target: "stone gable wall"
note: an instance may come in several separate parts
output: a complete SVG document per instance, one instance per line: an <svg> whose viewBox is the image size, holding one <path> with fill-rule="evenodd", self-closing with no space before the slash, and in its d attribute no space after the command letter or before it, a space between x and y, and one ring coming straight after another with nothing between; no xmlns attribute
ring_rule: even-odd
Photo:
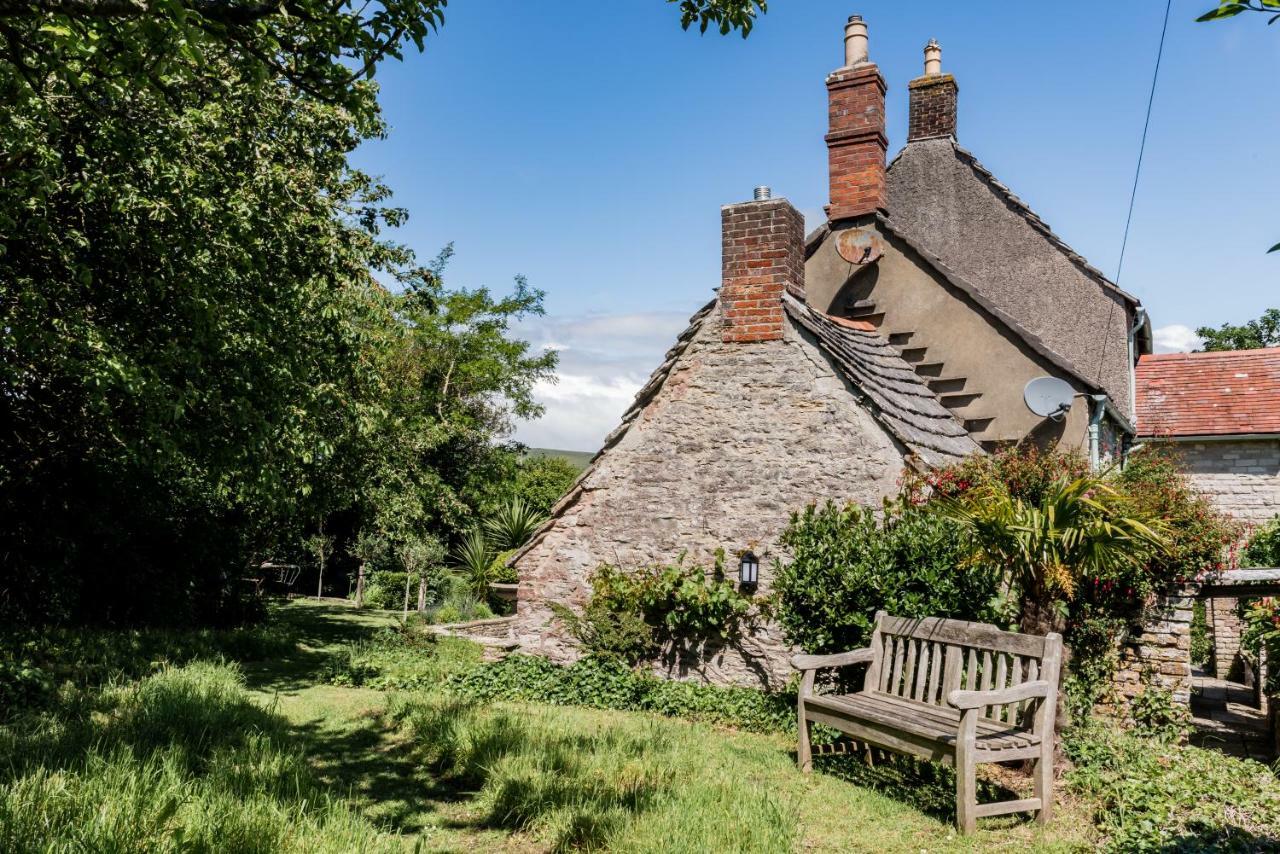
<svg viewBox="0 0 1280 854"><path fill-rule="evenodd" d="M687 560L709 566L717 547L731 555L749 547L761 558L759 594L770 591L773 561L784 556L775 542L793 510L817 499L853 500L876 505L895 490L904 465L904 450L857 401L855 395L811 339L787 320L782 341L723 344L718 308L706 320L654 399L615 446L606 452L589 472L578 497L543 538L516 562L521 585L512 637L525 649L564 663L581 655L549 611L551 602L580 606L589 594L588 574L603 562L630 568L668 562L687 551ZM695 661L672 663L667 675L725 684L780 686L789 677L788 649L777 626L763 625L736 644Z"/></svg>

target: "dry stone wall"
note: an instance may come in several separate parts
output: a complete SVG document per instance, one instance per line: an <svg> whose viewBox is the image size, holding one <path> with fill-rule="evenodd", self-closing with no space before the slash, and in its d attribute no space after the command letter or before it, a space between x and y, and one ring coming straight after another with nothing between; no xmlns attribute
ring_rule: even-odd
<svg viewBox="0 0 1280 854"><path fill-rule="evenodd" d="M552 602L581 607L589 593L588 574L603 562L632 568L671 561L687 551L687 560L709 566L716 550L722 548L730 555L748 547L761 558L759 594L769 593L774 560L785 557L776 542L792 511L816 499L854 500L875 505L895 490L904 465L904 450L867 412L812 339L787 320L782 340L752 343L723 343L718 309L712 312L671 370L662 388L622 437L587 473L575 500L537 543L516 561L521 586L512 637L525 649L564 662L582 654L551 614ZM696 659L669 663L668 675L720 683L778 687L790 676L787 646L776 625L759 625L739 642Z"/></svg>
<svg viewBox="0 0 1280 854"><path fill-rule="evenodd" d="M1113 696L1104 699L1103 707L1110 711L1122 715L1127 714L1129 703L1149 685L1169 691L1175 701L1184 706L1190 703L1191 676L1190 649L1192 611L1198 589L1194 584L1167 592L1155 606L1140 634L1123 640L1120 649L1120 664L1115 676Z"/></svg>

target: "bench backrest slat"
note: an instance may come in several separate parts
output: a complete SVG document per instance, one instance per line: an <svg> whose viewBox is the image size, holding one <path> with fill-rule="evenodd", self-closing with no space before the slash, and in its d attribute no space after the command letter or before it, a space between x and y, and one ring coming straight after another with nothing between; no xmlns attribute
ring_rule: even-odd
<svg viewBox="0 0 1280 854"><path fill-rule="evenodd" d="M955 689L976 690L1004 689L1038 679L1043 668L1042 662L1049 650L1044 637L1005 632L986 624L936 618L915 619L890 617L880 612L877 616L870 643L875 656L866 674L864 688L931 705L945 705L948 694ZM1033 700L1007 706L989 706L981 709L982 716L1014 726L1031 728L1041 705Z"/></svg>

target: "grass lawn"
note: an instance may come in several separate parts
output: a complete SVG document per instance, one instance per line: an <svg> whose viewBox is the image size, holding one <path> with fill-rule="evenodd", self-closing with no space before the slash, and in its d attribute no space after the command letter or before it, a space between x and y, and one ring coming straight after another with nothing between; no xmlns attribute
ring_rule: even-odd
<svg viewBox="0 0 1280 854"><path fill-rule="evenodd" d="M855 757L827 757L811 777L796 772L790 736L745 732L651 714L514 702L481 702L444 689L449 674L475 670L481 655L470 643L397 633L398 616L300 600L275 610L270 640L238 641L229 650L241 663L217 663L217 638L134 673L119 672L106 688L63 689L59 704L0 730L0 850L241 851L543 851L575 848L629 851L812 851L1092 850L1102 839L1108 815L1135 811L1102 760L1077 797L1062 783L1056 820L1045 830L1021 818L985 819L974 837L958 838L951 826L951 775L931 766L865 765ZM1268 850L1270 813L1251 813L1244 850ZM1158 760L1142 771L1152 789L1161 789ZM1266 768L1249 765L1265 798L1269 796ZM145 642L124 643L135 659L146 660ZM1169 822L1187 810L1172 801ZM170 650L188 649L170 637Z"/></svg>

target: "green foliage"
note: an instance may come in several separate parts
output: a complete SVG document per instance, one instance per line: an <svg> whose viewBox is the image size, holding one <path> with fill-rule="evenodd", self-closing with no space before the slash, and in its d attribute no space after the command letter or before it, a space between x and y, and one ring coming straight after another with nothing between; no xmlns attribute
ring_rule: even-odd
<svg viewBox="0 0 1280 854"><path fill-rule="evenodd" d="M996 617L997 575L980 570L958 569L962 555L957 531L951 523L926 513L907 502L886 503L881 521L872 510L851 504L841 507L829 502L794 514L780 541L794 559L775 568L774 586L778 618L789 642L811 653L837 652L865 646L877 609L904 616L942 616L989 621Z"/></svg>
<svg viewBox="0 0 1280 854"><path fill-rule="evenodd" d="M1223 351L1257 349L1280 346L1280 309L1267 309L1259 319L1248 321L1242 325L1223 324L1220 328L1202 327L1196 329L1196 335L1204 340L1203 351ZM1270 251L1277 251L1275 246Z"/></svg>
<svg viewBox="0 0 1280 854"><path fill-rule="evenodd" d="M795 732L794 694L767 693L747 688L724 687L662 679L630 668L615 659L586 657L568 666L557 665L540 656L514 655L451 675L447 681L448 691L480 703L498 700L534 702L560 706L577 706L633 711L646 711L758 732Z"/></svg>
<svg viewBox="0 0 1280 854"><path fill-rule="evenodd" d="M471 594L479 599L488 595L488 586L493 580L493 555L484 530L476 528L467 533L452 555L453 567L455 573L466 585Z"/></svg>
<svg viewBox="0 0 1280 854"><path fill-rule="evenodd" d="M1136 734L1163 743L1178 743L1186 739L1191 727L1191 713L1185 706L1174 701L1171 691L1154 684L1148 673L1144 678L1144 689L1131 700L1130 710Z"/></svg>
<svg viewBox="0 0 1280 854"><path fill-rule="evenodd" d="M1071 789L1096 804L1096 820L1106 837L1105 850L1115 852L1220 851L1271 851L1280 822L1280 781L1262 764L1224 757L1220 752L1156 741L1128 734L1098 722L1065 732L1064 748L1073 765L1066 778Z"/></svg>
<svg viewBox="0 0 1280 854"><path fill-rule="evenodd" d="M1164 546L1150 555L1142 573L1130 578L1134 596L1145 598L1156 588L1172 582L1194 579L1208 573L1228 568L1230 562L1228 550L1240 538L1240 526L1211 505L1209 501L1192 487L1174 452L1158 446L1150 446L1130 454L1116 480L1117 484L1144 513L1164 520Z"/></svg>
<svg viewBox="0 0 1280 854"><path fill-rule="evenodd" d="M328 796L284 718L263 709L245 691L238 670L228 665L196 663L180 668L165 667L141 681L99 691L87 702L59 707L57 715L27 716L18 724L0 729L0 851L264 850L329 852L402 850L347 805Z"/></svg>
<svg viewBox="0 0 1280 854"><path fill-rule="evenodd" d="M735 30L740 31L744 39L749 35L753 27L757 10L762 14L767 12L767 0L667 0L668 3L679 3L682 27L687 29L696 22L700 32L705 33L709 27L717 28L721 35L725 35Z"/></svg>
<svg viewBox="0 0 1280 854"><path fill-rule="evenodd" d="M525 502L523 498L516 496L501 503L490 511L484 523L484 531L492 548L498 552L515 550L526 544L536 530L546 521L546 517L538 510Z"/></svg>
<svg viewBox="0 0 1280 854"><path fill-rule="evenodd" d="M718 551L710 574L702 567L684 565L684 554L673 564L628 570L605 564L591 573L592 594L580 615L561 604L552 608L571 634L590 652L631 664L653 657L668 642L681 650L709 643L722 643L733 639L752 606L754 600L724 576L724 551Z"/></svg>
<svg viewBox="0 0 1280 854"><path fill-rule="evenodd" d="M1191 664L1196 665L1204 665L1208 663L1212 654L1213 646L1213 637L1209 630L1207 622L1207 609L1204 600L1196 600L1193 605L1193 613L1190 634L1190 644Z"/></svg>
<svg viewBox="0 0 1280 854"><path fill-rule="evenodd" d="M1280 696L1280 644L1280 597L1263 597L1244 604L1244 628L1241 639L1241 645L1257 662L1262 646L1267 648L1268 671L1264 688L1270 696Z"/></svg>
<svg viewBox="0 0 1280 854"><path fill-rule="evenodd" d="M1073 599L1082 581L1124 577L1146 565L1148 557L1164 545L1163 519L1142 513L1121 493L1099 476L1083 476L1075 478L1062 477L1046 484L1038 502L1016 497L1003 485L978 486L953 496L938 496L927 506L960 526L966 562L992 573L1003 573L1006 584L1015 585L1023 592L1022 630L1040 634L1060 626L1066 603Z"/></svg>
<svg viewBox="0 0 1280 854"><path fill-rule="evenodd" d="M323 682L343 687L363 687L387 690L416 690L437 688L443 679L453 673L463 672L480 664L481 649L477 645L453 638L441 638L412 627L383 628L367 639L348 643L333 653L325 663L319 675Z"/></svg>
<svg viewBox="0 0 1280 854"><path fill-rule="evenodd" d="M1247 567L1280 567L1280 514L1250 532L1247 543L1241 554L1241 565Z"/></svg>
<svg viewBox="0 0 1280 854"><path fill-rule="evenodd" d="M580 470L563 457L530 453L519 459L512 488L514 495L535 511L545 516L576 480Z"/></svg>
<svg viewBox="0 0 1280 854"><path fill-rule="evenodd" d="M1272 24L1280 18L1280 0L1219 0L1219 5L1198 17L1196 22L1204 22L1229 18L1248 11L1265 13L1269 15L1267 24ZM1275 251L1280 248L1280 243L1273 247L1268 251Z"/></svg>

